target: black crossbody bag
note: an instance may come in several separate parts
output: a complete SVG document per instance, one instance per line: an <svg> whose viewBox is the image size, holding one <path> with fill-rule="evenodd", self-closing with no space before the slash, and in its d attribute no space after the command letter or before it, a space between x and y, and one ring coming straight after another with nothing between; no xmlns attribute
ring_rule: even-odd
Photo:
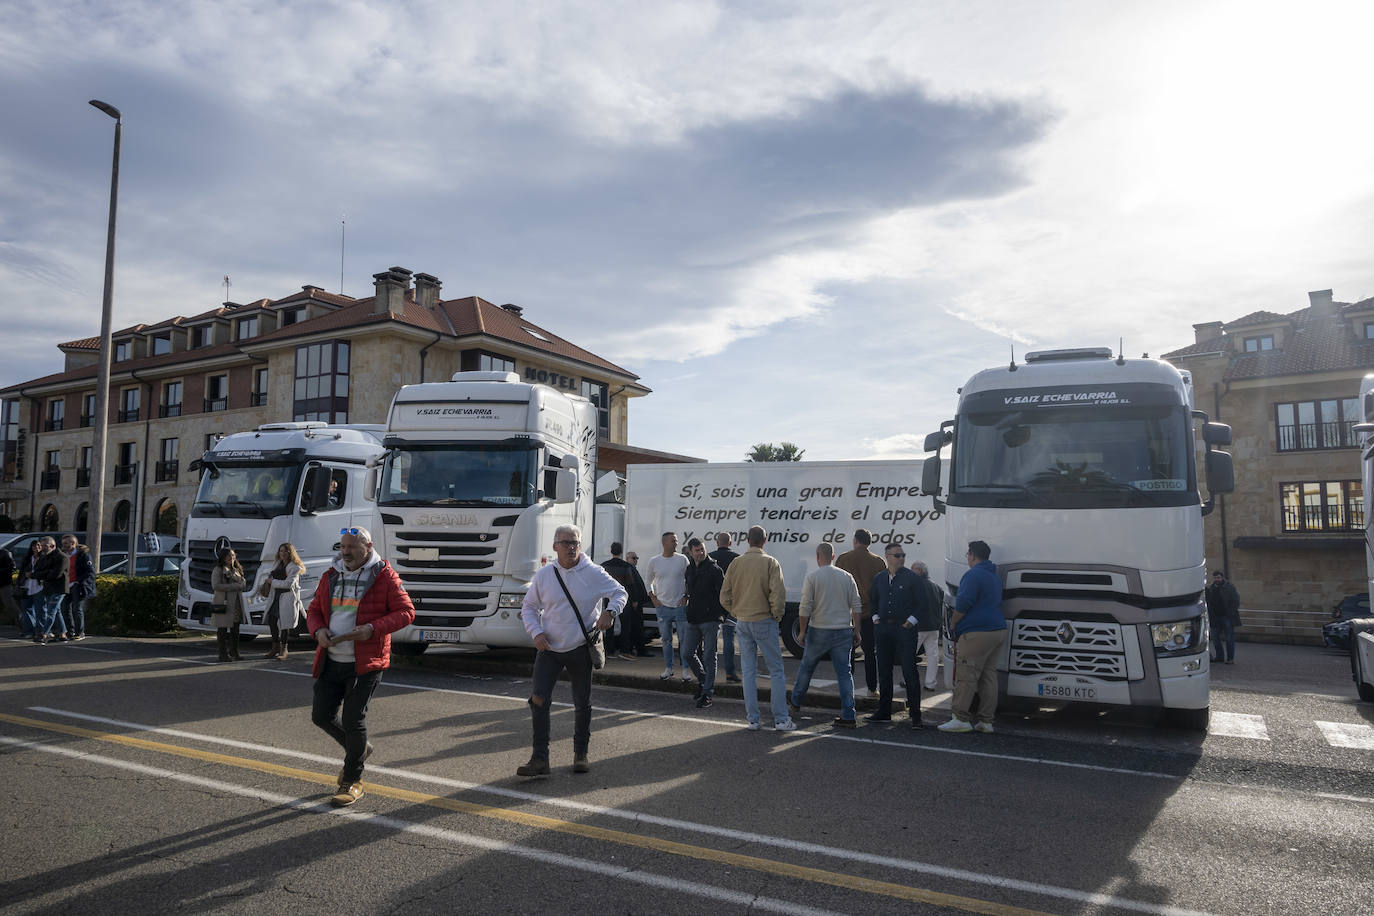
<svg viewBox="0 0 1374 916"><path fill-rule="evenodd" d="M574 612L576 618L582 631L593 669L600 669L605 665L606 656L601 632L598 628L594 636L589 632L581 616L579 607L567 587L556 564L554 568L555 574Z"/></svg>

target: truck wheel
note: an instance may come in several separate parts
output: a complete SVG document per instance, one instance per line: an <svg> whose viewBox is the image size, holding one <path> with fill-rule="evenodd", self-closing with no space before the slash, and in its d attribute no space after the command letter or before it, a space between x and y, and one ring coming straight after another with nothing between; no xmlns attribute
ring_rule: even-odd
<svg viewBox="0 0 1374 916"><path fill-rule="evenodd" d="M1167 726L1181 730L1197 732L1206 732L1209 721L1209 706L1199 709L1189 709L1169 708L1164 711L1164 721Z"/></svg>
<svg viewBox="0 0 1374 916"><path fill-rule="evenodd" d="M393 654L400 656L405 656L416 657L424 654L428 647L428 643L393 642L391 647Z"/></svg>
<svg viewBox="0 0 1374 916"><path fill-rule="evenodd" d="M804 649L799 640L799 620L797 608L789 605L780 626L783 644L793 657L799 659L803 657Z"/></svg>

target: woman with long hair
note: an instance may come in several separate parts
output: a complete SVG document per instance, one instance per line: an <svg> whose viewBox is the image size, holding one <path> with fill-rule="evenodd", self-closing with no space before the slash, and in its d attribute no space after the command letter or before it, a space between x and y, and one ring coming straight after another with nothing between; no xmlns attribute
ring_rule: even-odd
<svg viewBox="0 0 1374 916"><path fill-rule="evenodd" d="M304 614L304 609L300 595L300 577L304 570L304 564L291 542L284 542L277 548L274 567L261 585L261 593L270 599L264 615L271 631L272 645L265 658L288 658L288 634L297 626Z"/></svg>
<svg viewBox="0 0 1374 916"><path fill-rule="evenodd" d="M247 620L244 608L243 592L247 587L242 567L237 560L235 550L227 547L220 550L211 577L213 596L211 623L216 627L219 661L241 660L238 648L240 625Z"/></svg>

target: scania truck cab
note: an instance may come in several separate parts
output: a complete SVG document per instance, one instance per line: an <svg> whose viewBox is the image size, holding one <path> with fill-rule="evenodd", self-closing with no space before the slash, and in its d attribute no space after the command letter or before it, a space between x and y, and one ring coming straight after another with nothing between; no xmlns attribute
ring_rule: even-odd
<svg viewBox="0 0 1374 916"><path fill-rule="evenodd" d="M341 529L354 526L377 527L376 509L364 490L368 464L383 454L381 425L331 426L320 422L266 423L254 430L221 437L192 467L202 472L200 487L186 523L185 549L188 561L183 565L177 600L178 623L190 629L214 629L204 622L212 602L211 575L219 548L232 547L252 589L244 598L250 622L242 631L249 634L266 633L267 601L255 591L274 566L276 551L282 543L292 543L305 564L300 590L307 605L322 573L335 559Z"/></svg>
<svg viewBox="0 0 1374 916"><path fill-rule="evenodd" d="M583 551L592 551L594 515L597 415L591 401L544 385L524 383L512 372L458 372L451 381L403 386L392 400L383 442L385 451L371 479L376 481L376 504L384 531L385 556L400 576L416 608L415 624L392 636L395 652L417 654L433 643L509 646L531 646L518 613L536 569L554 559L552 544L557 526L576 523L583 531Z"/></svg>
<svg viewBox="0 0 1374 916"><path fill-rule="evenodd" d="M1003 608L1009 631L998 665L1002 695L1037 702L1127 705L1158 708L1179 728L1206 729L1209 704L1208 624L1203 597L1206 580L1202 518L1212 510L1213 495L1233 489L1231 456L1212 447L1231 442L1230 428L1193 409L1191 376L1160 360L1113 358L1110 349L1096 348L1031 352L1023 363L978 372L960 390L956 417L926 439L927 452L948 448L944 577L951 603L966 564L968 542L986 541L1003 582ZM1208 499L1199 493L1193 421L1201 421ZM923 490L938 494L940 461L931 460L923 467Z"/></svg>

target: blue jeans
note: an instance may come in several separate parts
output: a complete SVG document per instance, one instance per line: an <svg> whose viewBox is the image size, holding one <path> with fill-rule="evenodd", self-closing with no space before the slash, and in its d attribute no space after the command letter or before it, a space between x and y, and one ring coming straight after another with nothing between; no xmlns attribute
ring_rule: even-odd
<svg viewBox="0 0 1374 916"><path fill-rule="evenodd" d="M1210 637L1215 647L1213 651L1213 659L1217 661L1233 661L1235 652L1235 622L1229 618L1221 618L1211 623Z"/></svg>
<svg viewBox="0 0 1374 916"><path fill-rule="evenodd" d="M739 645L744 697L748 721L752 724L760 723L760 712L757 693L758 653L762 652L770 677L770 703L774 724L790 720L787 708L785 677L781 648L778 622L771 619L760 621L737 621L737 634Z"/></svg>
<svg viewBox="0 0 1374 916"><path fill-rule="evenodd" d="M853 721L856 717L855 698L851 664L854 630L850 628L821 628L811 627L806 630L804 653L795 681L791 701L793 706L799 707L803 705L814 670L822 659L828 656L834 669L840 695L841 707L841 718Z"/></svg>
<svg viewBox="0 0 1374 916"><path fill-rule="evenodd" d="M87 599L79 593L77 589L72 589L63 598L62 615L70 636L84 635L85 627L85 610Z"/></svg>
<svg viewBox="0 0 1374 916"><path fill-rule="evenodd" d="M697 624L688 622L686 626L683 647L688 651L691 669L701 686L698 695L712 696L716 674L717 638L719 624L716 620Z"/></svg>
<svg viewBox="0 0 1374 916"><path fill-rule="evenodd" d="M33 595L23 594L18 597L21 610L20 623L21 635L28 637L33 637L37 635L37 622L40 615L42 595Z"/></svg>
<svg viewBox="0 0 1374 916"><path fill-rule="evenodd" d="M673 638L674 626L677 630L682 670L685 676L689 668L686 634L686 606L675 607L663 605L655 608L666 669L672 670L674 663Z"/></svg>
<svg viewBox="0 0 1374 916"><path fill-rule="evenodd" d="M894 662L900 663L906 681L908 706L911 718L917 721L921 719L920 697L921 693L921 681L917 673L916 656L918 633L917 628L891 623L875 624L875 644L878 670L879 690L879 705L876 714L883 716L891 716L893 696L893 685L892 670Z"/></svg>
<svg viewBox="0 0 1374 916"><path fill-rule="evenodd" d="M723 667L728 678L736 675L735 654L736 628L736 621L732 618L727 618L721 626L722 655Z"/></svg>
<svg viewBox="0 0 1374 916"><path fill-rule="evenodd" d="M58 632L65 635L66 631L60 612L60 606L64 596L62 592L54 594L43 593L35 597L35 606L39 615L36 627L35 635L40 637L48 634L50 629L56 627Z"/></svg>

